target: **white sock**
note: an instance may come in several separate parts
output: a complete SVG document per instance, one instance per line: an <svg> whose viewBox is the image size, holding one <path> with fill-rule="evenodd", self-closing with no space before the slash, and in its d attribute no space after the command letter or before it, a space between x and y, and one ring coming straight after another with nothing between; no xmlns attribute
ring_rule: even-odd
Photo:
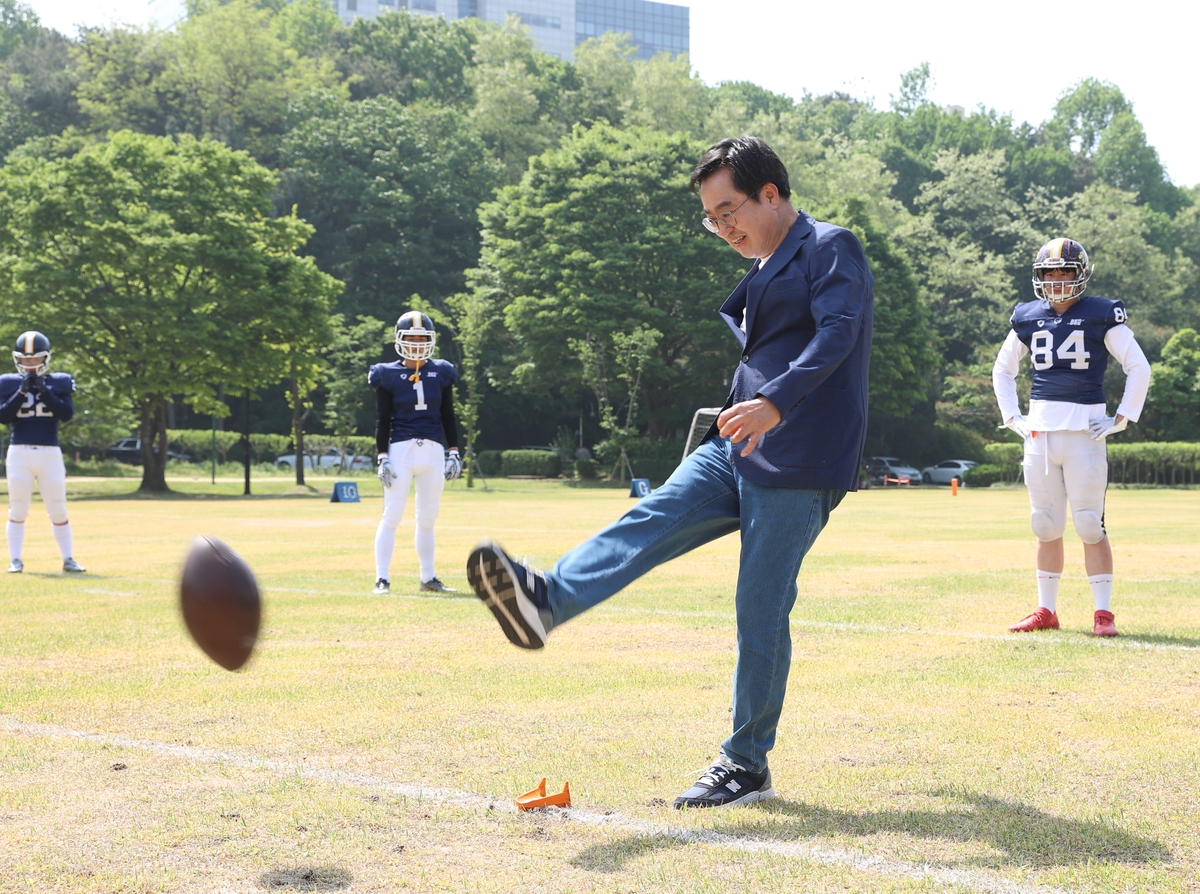
<svg viewBox="0 0 1200 894"><path fill-rule="evenodd" d="M1061 574L1039 570L1037 570L1038 603L1040 607L1045 608L1051 612L1056 612L1056 604Z"/></svg>
<svg viewBox="0 0 1200 894"><path fill-rule="evenodd" d="M1110 611L1113 576L1110 572L1109 574L1089 575L1088 580L1092 590L1095 603L1095 610Z"/></svg>
<svg viewBox="0 0 1200 894"><path fill-rule="evenodd" d="M25 530L25 524L15 522L8 520L6 529L7 539L11 559L20 559L22 554L23 542Z"/></svg>
<svg viewBox="0 0 1200 894"><path fill-rule="evenodd" d="M395 543L395 527L389 526L382 519L377 529L374 546L377 579L390 580L389 573L390 562L393 554Z"/></svg>
<svg viewBox="0 0 1200 894"><path fill-rule="evenodd" d="M428 581L435 577L434 566L435 544L435 532L433 528L424 528L417 526L415 530L415 548L417 553L420 569L420 577L422 582Z"/></svg>
<svg viewBox="0 0 1200 894"><path fill-rule="evenodd" d="M73 558L73 542L71 524L68 522L61 525L52 524L52 528L55 539L59 547L61 555L64 561L69 558Z"/></svg>

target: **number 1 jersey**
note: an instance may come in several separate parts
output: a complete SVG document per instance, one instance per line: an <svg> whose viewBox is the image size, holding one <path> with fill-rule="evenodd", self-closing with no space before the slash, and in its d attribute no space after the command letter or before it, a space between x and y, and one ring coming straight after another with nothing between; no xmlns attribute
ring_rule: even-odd
<svg viewBox="0 0 1200 894"><path fill-rule="evenodd" d="M442 443L444 439L442 417L443 394L457 382L457 373L453 364L443 359L432 359L422 363L416 382L411 381L414 370L404 366L402 361L372 365L369 370L368 383L374 389L380 389L392 395L389 443L413 439L426 439Z"/></svg>
<svg viewBox="0 0 1200 894"><path fill-rule="evenodd" d="M1018 304L1011 319L1011 326L1017 337L1030 351L1033 369L1033 380L1030 399L1091 405L1105 403L1103 383L1109 355L1104 339L1110 329L1126 323L1127 315L1122 302L1097 296L1085 296L1060 314L1045 302L1039 300Z"/></svg>

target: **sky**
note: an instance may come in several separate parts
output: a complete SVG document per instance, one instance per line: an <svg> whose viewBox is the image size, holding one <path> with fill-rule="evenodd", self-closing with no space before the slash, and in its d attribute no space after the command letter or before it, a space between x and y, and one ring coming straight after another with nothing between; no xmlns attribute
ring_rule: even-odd
<svg viewBox="0 0 1200 894"><path fill-rule="evenodd" d="M929 61L933 77L930 99L941 105L956 105L970 111L981 105L1036 125L1048 118L1058 97L1086 76L1115 83L1127 96L1173 182L1183 186L1200 185L1200 110L1195 96L1200 80L1200 4L1147 0L1134 4L1097 0L1084 4L1058 4L1029 0L970 3L865 0L821 3L782 0L690 0L691 60L700 77L711 85L723 80L747 80L792 97L840 90L886 109L891 95L898 94L900 73ZM177 0L29 0L46 25L71 34L77 25L103 25L115 22L169 24L183 4Z"/></svg>

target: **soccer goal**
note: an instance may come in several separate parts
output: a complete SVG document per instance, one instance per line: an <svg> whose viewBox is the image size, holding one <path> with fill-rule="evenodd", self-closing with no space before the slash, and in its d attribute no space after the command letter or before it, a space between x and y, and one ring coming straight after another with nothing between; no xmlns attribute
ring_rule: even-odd
<svg viewBox="0 0 1200 894"><path fill-rule="evenodd" d="M700 443L705 434L722 410L721 407L715 408L700 408L694 414L683 453L684 460Z"/></svg>

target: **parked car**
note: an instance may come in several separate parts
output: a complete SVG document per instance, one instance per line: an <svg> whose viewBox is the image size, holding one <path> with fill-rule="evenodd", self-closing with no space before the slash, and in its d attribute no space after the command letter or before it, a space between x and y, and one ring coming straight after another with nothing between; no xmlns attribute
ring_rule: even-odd
<svg viewBox="0 0 1200 894"><path fill-rule="evenodd" d="M874 485L884 485L885 479L906 479L911 484L919 484L921 480L920 472L914 467L895 457L873 456L867 458L866 462L868 479Z"/></svg>
<svg viewBox="0 0 1200 894"><path fill-rule="evenodd" d="M141 452L140 437L126 437L111 445L106 451L106 457L117 461L136 465L141 463ZM168 460L178 460L193 462L195 458L191 455L168 449Z"/></svg>
<svg viewBox="0 0 1200 894"><path fill-rule="evenodd" d="M336 468L341 464L342 454L334 448L329 448L322 455L307 453L304 458L304 468L309 469L327 469ZM371 457L363 455L347 456L347 467L356 470L368 470L375 468L375 461ZM293 470L296 468L296 454L289 454L278 457L275 462L277 466L285 466Z"/></svg>
<svg viewBox="0 0 1200 894"><path fill-rule="evenodd" d="M942 484L949 485L952 478L957 478L961 485L964 481L966 473L979 463L968 460L951 459L926 468L921 471L921 481L926 484Z"/></svg>

